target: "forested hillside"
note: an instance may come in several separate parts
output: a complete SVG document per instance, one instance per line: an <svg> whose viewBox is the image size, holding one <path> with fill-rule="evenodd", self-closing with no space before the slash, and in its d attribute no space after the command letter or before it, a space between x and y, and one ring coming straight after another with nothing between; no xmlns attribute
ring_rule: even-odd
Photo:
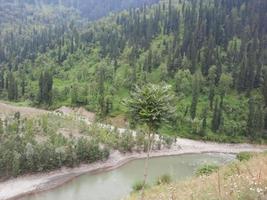
<svg viewBox="0 0 267 200"><path fill-rule="evenodd" d="M12 0L1 0L0 2L2 6L6 4L12 4L19 7L22 7L26 5L32 5L38 7L36 8L41 8L48 5L55 6L63 6L67 8L70 8L78 10L83 17L86 17L86 19L93 20L100 18L107 15L111 12L121 11L122 10L132 8L136 8L146 4L146 5L150 5L159 2L159 0L137 0L139 1L133 0L100 0L102 1L96 0L24 0L20 1Z"/></svg>
<svg viewBox="0 0 267 200"><path fill-rule="evenodd" d="M31 5L17 7L18 22L12 20L12 15L16 12L1 12L10 6L0 7L1 20L0 25L6 28L0 30L0 95L2 100L19 101L33 105L52 109L63 105L74 106L83 106L91 111L97 112L100 119L126 114L122 101L136 85L143 85L149 82L170 84L176 97L177 107L176 114L172 121L172 126L162 128L162 133L233 142L248 140L266 141L267 117L267 9L267 2L263 0L204 0L169 0L155 5L145 6L115 14L94 22L85 22L83 16L92 17L82 11L82 17L75 11L80 6L56 6L46 5L35 10L31 10ZM27 9L23 13L18 9ZM126 7L123 3L118 7ZM111 6L108 10L114 10Z"/></svg>

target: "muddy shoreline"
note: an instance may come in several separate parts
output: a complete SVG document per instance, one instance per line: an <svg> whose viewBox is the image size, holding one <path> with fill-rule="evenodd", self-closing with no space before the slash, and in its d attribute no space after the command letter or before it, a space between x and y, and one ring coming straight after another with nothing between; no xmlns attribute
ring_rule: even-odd
<svg viewBox="0 0 267 200"><path fill-rule="evenodd" d="M31 195L57 188L67 183L84 174L89 173L95 174L103 172L112 170L120 167L134 160L138 159L142 159L146 157L146 153L132 153L122 154L115 150L110 156L108 160L91 164L86 165L82 165L78 167L74 168L63 168L59 170L53 171L49 173L43 173L32 175L28 175L5 181L0 183L0 200L16 200ZM224 153L235 154L243 151L260 152L267 150L267 146L256 145L246 144L221 144L209 142L195 141L187 139L178 139L176 144L171 147L171 149L165 149L158 151L154 151L151 153L151 157L173 156L177 155L190 154L213 153Z"/></svg>

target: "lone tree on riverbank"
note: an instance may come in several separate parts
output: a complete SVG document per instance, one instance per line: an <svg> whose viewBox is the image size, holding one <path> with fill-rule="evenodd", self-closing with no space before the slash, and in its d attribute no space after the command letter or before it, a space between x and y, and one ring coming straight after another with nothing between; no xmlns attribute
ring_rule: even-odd
<svg viewBox="0 0 267 200"><path fill-rule="evenodd" d="M145 160L144 179L143 186L141 195L141 199L144 200L144 189L147 181L148 171L148 163L150 156L150 152L152 148L155 134L157 133L163 122L169 122L175 110L173 103L174 97L170 91L170 87L165 85L161 86L161 85L148 84L142 87L136 87L135 91L131 93L130 98L126 100L126 105L128 108L129 114L131 118L134 122L139 124L145 126L147 131L145 131L148 140L147 157L146 162Z"/></svg>

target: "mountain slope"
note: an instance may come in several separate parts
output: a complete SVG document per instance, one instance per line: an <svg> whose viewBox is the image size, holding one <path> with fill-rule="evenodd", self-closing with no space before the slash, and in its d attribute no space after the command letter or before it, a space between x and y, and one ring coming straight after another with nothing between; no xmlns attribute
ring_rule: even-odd
<svg viewBox="0 0 267 200"><path fill-rule="evenodd" d="M125 115L126 108L122 106L122 101L136 85L142 85L148 82L171 84L177 99L177 107L176 116L171 127L163 127L162 132L200 138L223 141L266 140L267 119L266 108L267 103L266 38L267 27L265 22L267 17L265 12L267 5L266 1L260 0L251 1L243 0L233 2L229 0L208 0L204 1L181 1L177 3L163 3L148 7L126 11L89 23L79 22L75 19L60 28L55 25L54 35L43 33L40 38L31 40L29 47L25 43L27 51L21 49L22 45L15 45L10 38L1 41L2 49L6 49L2 55L3 59L0 86L2 98L17 101L30 100L32 105L54 108L64 105L83 106L90 110L98 113L99 117L103 118L110 116ZM43 85L50 86L47 91L41 90ZM46 102L40 97L48 97ZM17 34L15 41L19 38L21 34ZM33 55L28 52L40 52Z"/></svg>

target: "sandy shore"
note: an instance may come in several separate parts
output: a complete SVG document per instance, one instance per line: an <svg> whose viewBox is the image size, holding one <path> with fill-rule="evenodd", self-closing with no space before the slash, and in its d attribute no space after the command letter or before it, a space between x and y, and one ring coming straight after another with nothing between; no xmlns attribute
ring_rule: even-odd
<svg viewBox="0 0 267 200"><path fill-rule="evenodd" d="M59 170L48 173L45 173L33 175L29 175L8 180L0 183L0 200L18 199L24 196L35 193L55 188L60 186L76 177L89 172L96 173L100 172L114 169L119 167L123 165L132 160L145 158L146 154L144 153L140 153L122 154L116 151L112 153L107 161L103 162L98 162L93 164L85 165L81 165L80 167L69 169L71 168L63 168ZM154 151L151 153L151 157L167 156L172 155L177 155L193 153L205 153L209 152L226 153L238 153L244 151L263 152L261 151L267 150L267 146L254 145L246 144L221 144L209 142L195 141L187 139L178 139L176 144L170 149L166 149L158 151Z"/></svg>

